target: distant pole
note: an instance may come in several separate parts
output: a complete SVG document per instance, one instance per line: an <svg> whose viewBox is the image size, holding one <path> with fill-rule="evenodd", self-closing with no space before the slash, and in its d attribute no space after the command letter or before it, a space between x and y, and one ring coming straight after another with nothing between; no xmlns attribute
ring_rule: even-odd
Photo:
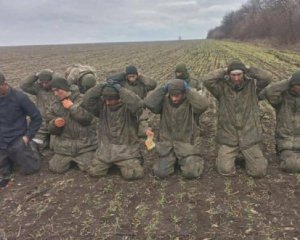
<svg viewBox="0 0 300 240"><path fill-rule="evenodd" d="M180 35L178 38L179 41L183 39L182 38Z"/></svg>

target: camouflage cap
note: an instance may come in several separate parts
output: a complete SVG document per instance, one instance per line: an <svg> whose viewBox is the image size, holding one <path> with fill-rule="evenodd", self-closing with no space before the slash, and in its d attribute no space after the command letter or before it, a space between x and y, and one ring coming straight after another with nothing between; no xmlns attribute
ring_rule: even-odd
<svg viewBox="0 0 300 240"><path fill-rule="evenodd" d="M96 84L96 78L93 74L89 73L90 74L85 74L81 79L81 83L82 87L86 88L84 89L87 90L95 86Z"/></svg>
<svg viewBox="0 0 300 240"><path fill-rule="evenodd" d="M40 71L37 76L39 80L44 81L51 81L52 79L53 71L49 69L45 69L41 71Z"/></svg>
<svg viewBox="0 0 300 240"><path fill-rule="evenodd" d="M300 69L296 71L295 71L292 76L291 78L290 85L293 86L300 85Z"/></svg>
<svg viewBox="0 0 300 240"><path fill-rule="evenodd" d="M187 67L185 63L180 63L176 65L175 72L179 72L184 73L188 71Z"/></svg>

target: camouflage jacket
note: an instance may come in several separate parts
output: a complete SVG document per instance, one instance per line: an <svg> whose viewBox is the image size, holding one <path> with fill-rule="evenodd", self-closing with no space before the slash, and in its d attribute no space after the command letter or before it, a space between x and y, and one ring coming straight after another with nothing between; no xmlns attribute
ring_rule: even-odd
<svg viewBox="0 0 300 240"><path fill-rule="evenodd" d="M300 151L300 96L291 93L290 89L289 80L285 80L278 82L271 85L266 89L266 98L275 109L276 111L276 130L275 135L277 146L279 150L289 150Z"/></svg>
<svg viewBox="0 0 300 240"><path fill-rule="evenodd" d="M143 106L143 102L137 94L123 87L119 91L121 102L118 106L114 106L113 109L105 105L102 96L103 84L99 84L87 91L84 97L84 107L89 111L99 118L99 134L101 139L97 151L98 156L105 162L109 163L141 157L139 147L139 142L137 134L138 128L138 117L137 115L139 111Z"/></svg>
<svg viewBox="0 0 300 240"><path fill-rule="evenodd" d="M262 141L262 131L260 119L260 112L258 102L258 96L261 90L265 88L271 81L271 77L265 71L255 68L251 68L246 76L243 84L236 90L234 86L224 70L222 69L217 70L210 73L204 77L204 85L217 100L218 104L218 118L217 141L220 144L231 146L240 146L243 150Z"/></svg>
<svg viewBox="0 0 300 240"><path fill-rule="evenodd" d="M48 123L49 132L55 136L52 143L53 148L54 152L59 154L66 155L75 156L79 154L95 150L97 147L97 143L96 124L93 115L87 111L81 106L82 102L82 96L77 92L72 92L70 98L74 105L69 109L65 109L60 101L56 101L48 108L46 116ZM54 120L59 117L64 118L66 122L65 126L60 128L54 125Z"/></svg>
<svg viewBox="0 0 300 240"><path fill-rule="evenodd" d="M36 104L44 120L46 114L46 110L56 99L51 90L46 90L40 86L41 85L37 82L38 78L38 77L34 75L31 75L23 81L21 83L20 88L25 92L36 96Z"/></svg>
<svg viewBox="0 0 300 240"><path fill-rule="evenodd" d="M160 155L167 155L173 148L175 153L179 157L185 157L191 155L198 155L200 152L199 146L194 145L194 133L199 121L200 116L208 107L208 101L195 90L197 89L190 89L186 94L185 100L178 106L172 106L171 102L168 95L165 91L164 86L161 86L147 96L145 100L145 106L150 109L153 113L161 115L160 121L159 138L159 142L157 145L157 150Z"/></svg>

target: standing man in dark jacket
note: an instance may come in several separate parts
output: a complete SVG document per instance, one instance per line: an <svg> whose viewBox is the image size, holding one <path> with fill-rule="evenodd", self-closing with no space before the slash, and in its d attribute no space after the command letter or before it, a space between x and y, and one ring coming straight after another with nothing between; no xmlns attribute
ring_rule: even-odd
<svg viewBox="0 0 300 240"><path fill-rule="evenodd" d="M23 93L9 86L3 74L0 72L0 174L1 178L8 178L15 164L25 174L31 174L38 171L40 167L40 159L38 154L33 150L31 141L37 132L42 122L42 118L40 113L32 101ZM26 117L30 117L30 122L28 125Z"/></svg>
<svg viewBox="0 0 300 240"><path fill-rule="evenodd" d="M275 136L278 153L281 161L280 166L281 169L288 172L300 172L300 69L299 71L294 72L290 79L281 81L273 84L266 88L266 98L275 109L276 111L276 129Z"/></svg>
<svg viewBox="0 0 300 240"><path fill-rule="evenodd" d="M49 69L45 69L37 73L29 75L26 79L21 82L20 88L27 93L36 96L36 105L40 112L42 116L43 120L42 124L38 132L33 140L39 145L39 149L42 154L45 149L49 148L50 139L50 135L47 124L45 118L46 113L46 109L56 100L51 90L50 84L53 77L53 71Z"/></svg>
<svg viewBox="0 0 300 240"><path fill-rule="evenodd" d="M174 172L174 167L177 160L182 172L183 176L187 178L197 178L202 174L204 167L204 162L200 154L200 147L196 144L194 144L195 140L194 133L196 129L200 115L208 108L208 101L194 89L190 88L187 83L179 79L173 79L168 82L166 86L159 87L147 96L145 100L145 104L153 113L161 115L160 122L159 142L157 144L156 149L159 156L154 165L153 169L155 175L162 178L166 177Z"/></svg>
<svg viewBox="0 0 300 240"><path fill-rule="evenodd" d="M211 72L205 76L204 85L217 100L218 106L218 120L217 141L219 145L218 156L216 162L218 172L223 175L228 176L235 175L236 171L235 165L235 161L240 152L243 154L246 164L246 170L249 175L255 177L263 177L266 173L268 162L264 156L260 147L262 140L262 131L259 112L258 97L259 93L271 82L271 76L263 70L256 68L247 69L243 63L238 60L234 60L228 66L227 70L221 69Z"/></svg>

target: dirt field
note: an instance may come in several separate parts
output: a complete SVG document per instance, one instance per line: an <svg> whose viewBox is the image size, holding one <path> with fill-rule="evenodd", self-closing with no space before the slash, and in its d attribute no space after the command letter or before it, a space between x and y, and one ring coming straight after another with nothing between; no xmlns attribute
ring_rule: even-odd
<svg viewBox="0 0 300 240"><path fill-rule="evenodd" d="M263 179L254 179L246 175L243 167L239 167L237 176L230 178L219 176L215 171L216 146L214 142L216 119L213 100L210 110L203 115L199 132L201 137L200 146L206 161L205 174L198 180L184 180L178 172L166 180L159 180L153 177L151 168L155 154L144 151L146 175L142 180L129 182L122 180L117 169L113 169L108 177L97 179L91 178L75 168L62 175L51 174L47 168L47 159L44 159L41 173L31 176L23 176L17 173L11 186L0 192L0 240L26 239L116 239L120 240L143 239L166 239L181 240L186 239L219 240L235 239L260 240L283 239L300 240L300 174L291 174L283 173L278 170L278 161L274 147L274 111L265 101L261 103L264 138L264 152L270 163L267 177ZM262 67L272 73L275 81L288 77L295 69L300 67L300 54L290 52L259 48L251 45L227 42L203 41L175 41L169 42L78 45L0 48L0 68L13 86L17 86L19 81L31 73L48 67L61 72L69 65L73 63L89 64L97 68L101 79L112 70L123 70L127 64L135 64L142 73L163 83L172 76L175 66L179 62L186 62L194 76L199 76L224 65L233 57L238 57L250 65ZM153 116L151 125L157 131L158 118Z"/></svg>

